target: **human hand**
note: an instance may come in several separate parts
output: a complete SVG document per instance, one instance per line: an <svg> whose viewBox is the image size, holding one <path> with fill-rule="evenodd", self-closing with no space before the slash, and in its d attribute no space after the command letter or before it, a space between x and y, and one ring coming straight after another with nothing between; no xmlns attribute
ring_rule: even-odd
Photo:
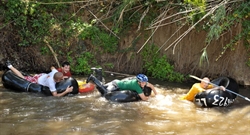
<svg viewBox="0 0 250 135"><path fill-rule="evenodd" d="M67 76L63 76L63 80L64 79L70 78Z"/></svg>
<svg viewBox="0 0 250 135"><path fill-rule="evenodd" d="M55 67L53 66L51 66L51 70L55 69Z"/></svg>
<svg viewBox="0 0 250 135"><path fill-rule="evenodd" d="M66 89L67 93L74 91L73 90L73 86L68 87L70 86L68 86Z"/></svg>
<svg viewBox="0 0 250 135"><path fill-rule="evenodd" d="M225 91L226 90L224 86L219 86L219 89Z"/></svg>

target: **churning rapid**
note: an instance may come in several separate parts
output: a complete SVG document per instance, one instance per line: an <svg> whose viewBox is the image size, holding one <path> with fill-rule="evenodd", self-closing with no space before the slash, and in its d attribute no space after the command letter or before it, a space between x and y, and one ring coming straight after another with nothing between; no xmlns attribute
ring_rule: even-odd
<svg viewBox="0 0 250 135"><path fill-rule="evenodd" d="M147 101L143 101L124 103L119 103L111 102L102 97L97 90L89 93L83 93L70 97L62 97L58 98L50 96L50 97L35 93L19 93L11 91L5 88L1 84L0 89L0 110L0 126L1 134L36 134L40 135L49 134L131 134L176 134L180 135L193 134L235 134L244 135L250 133L250 106L248 102L238 96L232 105L227 107L200 108L189 101L178 99L188 92L192 84L179 84L162 82L150 80L155 86L159 94L158 96L152 97ZM239 93L250 98L250 92L245 88L240 88ZM105 78L107 82L115 78Z"/></svg>

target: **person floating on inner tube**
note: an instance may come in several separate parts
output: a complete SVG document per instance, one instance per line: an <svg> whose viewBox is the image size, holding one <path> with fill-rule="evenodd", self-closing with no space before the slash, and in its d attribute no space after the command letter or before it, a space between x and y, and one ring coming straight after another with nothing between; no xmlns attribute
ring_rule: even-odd
<svg viewBox="0 0 250 135"><path fill-rule="evenodd" d="M146 75L142 74L138 74L136 77L136 78L121 80L115 80L104 85L103 84L103 89L106 89L106 91L100 93L103 95L104 95L108 92L111 92L117 90L129 90L137 92L141 99L143 100L147 100L149 99L149 95L145 95L143 91L143 88L146 86L152 89L155 95L157 95L156 89L155 88L152 84L148 82L148 77ZM91 80L94 80L94 77L92 76L90 76L87 82ZM99 87L102 87L100 84Z"/></svg>
<svg viewBox="0 0 250 135"><path fill-rule="evenodd" d="M190 90L185 96L181 97L181 99L186 100L193 101L196 94L203 91L208 90L216 89L225 91L226 90L224 86L215 87L212 85L208 83L210 82L209 78L205 77L204 77L201 82L202 83L197 83L193 84L192 88Z"/></svg>
<svg viewBox="0 0 250 135"><path fill-rule="evenodd" d="M72 76L70 70L70 63L68 62L63 62L62 65L62 67L57 68L58 72L62 72L64 77L64 78L68 78Z"/></svg>
<svg viewBox="0 0 250 135"><path fill-rule="evenodd" d="M56 87L55 85L62 80L63 80L63 73L59 72L53 67L51 67L51 69L52 71L48 74L45 73L37 74L33 76L24 76L22 73L12 66L12 64L8 61L7 60L6 64L9 69L15 74L21 78L25 79L26 80L33 83L37 83L41 85L49 87L50 90L53 96L63 96L67 94L68 93L72 92L73 88L73 86L69 87L68 85L67 89L63 92L61 93L57 93Z"/></svg>

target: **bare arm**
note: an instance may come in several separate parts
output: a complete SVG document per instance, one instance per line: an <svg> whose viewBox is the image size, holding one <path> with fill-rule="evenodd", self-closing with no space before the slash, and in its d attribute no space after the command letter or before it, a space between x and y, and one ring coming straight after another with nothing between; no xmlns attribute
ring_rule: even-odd
<svg viewBox="0 0 250 135"><path fill-rule="evenodd" d="M153 90L154 94L157 95L157 92L154 86L153 84L152 86L152 84L148 82L147 85L149 87Z"/></svg>
<svg viewBox="0 0 250 135"><path fill-rule="evenodd" d="M145 101L148 100L148 97L145 96L144 93L140 93L142 94L139 94L140 98Z"/></svg>
<svg viewBox="0 0 250 135"><path fill-rule="evenodd" d="M53 92L52 93L53 97L54 96L60 97L66 95L68 93L72 92L73 88L73 86L70 87L68 86L65 91L61 93Z"/></svg>
<svg viewBox="0 0 250 135"><path fill-rule="evenodd" d="M217 89L225 91L227 89L223 86L219 86L218 88L217 86Z"/></svg>
<svg viewBox="0 0 250 135"><path fill-rule="evenodd" d="M70 78L67 76L63 76L64 79Z"/></svg>
<svg viewBox="0 0 250 135"><path fill-rule="evenodd" d="M219 86L215 87L208 90L221 90L225 91L227 89L223 86Z"/></svg>
<svg viewBox="0 0 250 135"><path fill-rule="evenodd" d="M54 69L56 68L53 66L51 66L51 71Z"/></svg>

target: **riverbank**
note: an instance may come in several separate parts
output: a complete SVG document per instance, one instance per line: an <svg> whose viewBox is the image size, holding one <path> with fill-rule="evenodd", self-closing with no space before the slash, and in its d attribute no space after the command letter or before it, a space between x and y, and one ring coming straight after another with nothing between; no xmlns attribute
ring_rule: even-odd
<svg viewBox="0 0 250 135"><path fill-rule="evenodd" d="M4 72L5 71L0 71L0 77L1 75L0 80L0 86L2 86L2 76Z"/></svg>
<svg viewBox="0 0 250 135"><path fill-rule="evenodd" d="M133 76L134 75L129 74L125 74L121 73L108 71L104 71L105 76L109 78L118 79L120 79ZM82 81L86 79L87 78L81 76L81 77L77 75L75 76L76 75L72 75L76 77L76 79ZM3 75L5 71L1 70L3 71L0 70L0 86L2 86L2 75ZM236 82L241 86L239 87L250 88L250 85L242 85L237 79ZM194 82L190 80L182 83L184 84L188 84L190 85L194 83ZM149 79L155 83L159 82L159 80L152 78ZM235 79L234 77L233 79ZM107 79L106 81L108 81ZM164 80L163 82L165 82Z"/></svg>

